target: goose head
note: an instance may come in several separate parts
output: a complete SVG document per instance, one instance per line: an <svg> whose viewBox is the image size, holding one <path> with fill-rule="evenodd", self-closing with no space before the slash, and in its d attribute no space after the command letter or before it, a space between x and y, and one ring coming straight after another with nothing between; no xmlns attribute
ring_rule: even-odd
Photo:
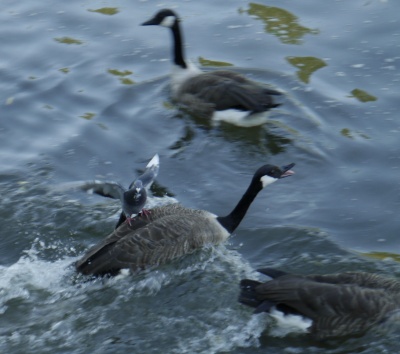
<svg viewBox="0 0 400 354"><path fill-rule="evenodd" d="M230 214L216 218L230 235L237 228L257 194L264 188L280 179L293 175L294 173L291 169L296 164L292 163L282 167L280 167L268 164L261 167L255 172L250 184L246 191Z"/></svg>
<svg viewBox="0 0 400 354"><path fill-rule="evenodd" d="M296 164L292 163L281 168L277 166L267 164L261 167L255 172L253 179L253 183L261 183L261 187L264 188L274 182L280 179L293 175L295 173L291 169Z"/></svg>
<svg viewBox="0 0 400 354"><path fill-rule="evenodd" d="M162 9L154 15L154 17L140 25L144 26L157 25L170 28L174 27L174 25L178 23L179 19L176 13L169 9Z"/></svg>

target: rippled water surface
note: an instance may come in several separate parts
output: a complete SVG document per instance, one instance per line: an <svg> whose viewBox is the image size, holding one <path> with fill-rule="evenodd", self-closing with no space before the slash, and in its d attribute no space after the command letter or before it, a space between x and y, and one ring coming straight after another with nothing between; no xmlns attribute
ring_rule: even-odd
<svg viewBox="0 0 400 354"><path fill-rule="evenodd" d="M9 353L383 353L399 352L399 336L367 334L359 338L318 343L304 334L286 334L266 315L252 316L251 311L236 302L241 277L258 277L254 270L264 265L301 273L325 273L349 270L363 270L400 277L399 255L400 157L399 133L400 2L392 1L273 1L251 2L179 1L163 3L152 1L44 1L28 2L3 0L0 16L0 212L2 223L0 234L0 352ZM296 162L295 176L285 179L262 191L232 238L225 245L210 247L176 262L135 277L124 274L113 279L82 282L70 265L89 247L112 231L118 214L118 202L59 188L65 183L93 179L115 180L128 185L156 152L160 154L161 168L150 202L155 205L176 200L185 205L226 215L241 196L256 169L267 162L280 165ZM284 104L271 112L268 123L247 129L226 123L211 124L178 111L169 100L170 36L165 28L138 26L162 7L172 7L182 16L187 56L200 66L225 66L285 92Z"/></svg>

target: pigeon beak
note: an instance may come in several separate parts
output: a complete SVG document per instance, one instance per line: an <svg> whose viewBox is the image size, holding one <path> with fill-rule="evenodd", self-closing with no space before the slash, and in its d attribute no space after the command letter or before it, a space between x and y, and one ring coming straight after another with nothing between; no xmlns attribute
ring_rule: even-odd
<svg viewBox="0 0 400 354"><path fill-rule="evenodd" d="M280 169L282 169L282 173L280 177L281 178L289 177L290 176L294 174L294 171L290 170L295 166L295 163L291 163L291 164L284 166Z"/></svg>

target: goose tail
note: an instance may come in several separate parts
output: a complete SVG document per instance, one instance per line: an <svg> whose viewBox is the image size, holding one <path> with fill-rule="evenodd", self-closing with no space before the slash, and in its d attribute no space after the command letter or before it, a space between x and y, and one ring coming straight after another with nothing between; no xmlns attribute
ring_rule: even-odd
<svg viewBox="0 0 400 354"><path fill-rule="evenodd" d="M243 279L240 283L241 292L240 292L238 301L243 304L256 309L254 311L255 314L263 312L270 312L271 308L275 306L275 303L267 300L260 300L256 289L258 285L263 284L260 282L248 279Z"/></svg>
<svg viewBox="0 0 400 354"><path fill-rule="evenodd" d="M75 267L76 271L84 275L90 275L99 276L110 275L110 276L118 274L120 267L116 267L114 258L110 255L109 251L115 243L115 241L108 244L101 244L99 248L99 246L95 246L88 251L86 255L75 263Z"/></svg>
<svg viewBox="0 0 400 354"><path fill-rule="evenodd" d="M75 263L75 268L77 272L84 275L101 276L114 276L118 274L120 270L119 268L113 268L113 264L105 257L101 257L101 259L97 260L92 263L90 259L84 262L79 262L79 261Z"/></svg>
<svg viewBox="0 0 400 354"><path fill-rule="evenodd" d="M263 302L257 299L257 294L255 288L262 283L254 280L247 279L243 279L240 283L240 292L238 301L243 304L251 307L256 308Z"/></svg>

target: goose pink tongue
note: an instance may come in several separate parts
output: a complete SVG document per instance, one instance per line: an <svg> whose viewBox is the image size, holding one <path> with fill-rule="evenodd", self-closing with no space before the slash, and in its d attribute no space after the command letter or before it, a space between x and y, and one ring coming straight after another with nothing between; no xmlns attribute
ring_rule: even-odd
<svg viewBox="0 0 400 354"><path fill-rule="evenodd" d="M293 175L295 172L291 170L288 170L284 172L281 176L281 178L283 177L287 177Z"/></svg>
<svg viewBox="0 0 400 354"><path fill-rule="evenodd" d="M295 163L291 163L287 165L281 167L281 169L283 172L280 178L283 178L291 176L295 173L291 168L293 168L295 165Z"/></svg>

